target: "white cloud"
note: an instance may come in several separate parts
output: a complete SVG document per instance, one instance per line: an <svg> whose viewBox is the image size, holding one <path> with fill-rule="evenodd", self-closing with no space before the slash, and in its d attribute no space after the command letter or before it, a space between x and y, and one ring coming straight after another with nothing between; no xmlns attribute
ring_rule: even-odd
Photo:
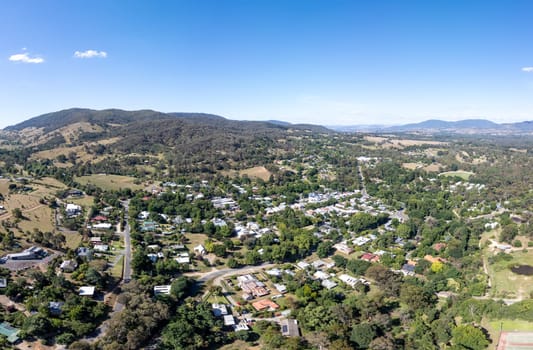
<svg viewBox="0 0 533 350"><path fill-rule="evenodd" d="M523 67L522 70L523 72L532 73L533 73L533 66L528 66L530 67Z"/></svg>
<svg viewBox="0 0 533 350"><path fill-rule="evenodd" d="M107 56L107 52L103 51L91 50L88 50L84 51L76 51L73 55L77 58L92 58L96 57L101 58L106 58Z"/></svg>
<svg viewBox="0 0 533 350"><path fill-rule="evenodd" d="M13 62L31 63L36 64L43 63L44 59L40 57L30 57L28 53L22 53L18 54L10 55L9 60Z"/></svg>

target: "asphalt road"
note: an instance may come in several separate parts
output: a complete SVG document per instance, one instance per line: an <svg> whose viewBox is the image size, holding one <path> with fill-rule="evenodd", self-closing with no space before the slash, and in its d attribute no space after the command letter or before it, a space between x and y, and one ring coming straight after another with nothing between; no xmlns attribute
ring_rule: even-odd
<svg viewBox="0 0 533 350"><path fill-rule="evenodd" d="M131 265L132 254L131 245L130 230L129 221L128 223L129 218L127 214L129 207L129 201L122 202L123 206L124 204L125 216L124 218L126 223L122 232L122 234L124 237L125 253L124 251L123 278L123 282L128 283L131 279L132 274Z"/></svg>

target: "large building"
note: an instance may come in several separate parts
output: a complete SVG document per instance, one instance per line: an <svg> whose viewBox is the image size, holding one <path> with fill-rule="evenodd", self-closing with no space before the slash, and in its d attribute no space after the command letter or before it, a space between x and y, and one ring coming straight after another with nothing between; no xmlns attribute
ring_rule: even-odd
<svg viewBox="0 0 533 350"><path fill-rule="evenodd" d="M29 260L40 259L45 256L46 256L46 253L42 248L33 246L19 253L9 254L7 255L8 259L17 260Z"/></svg>

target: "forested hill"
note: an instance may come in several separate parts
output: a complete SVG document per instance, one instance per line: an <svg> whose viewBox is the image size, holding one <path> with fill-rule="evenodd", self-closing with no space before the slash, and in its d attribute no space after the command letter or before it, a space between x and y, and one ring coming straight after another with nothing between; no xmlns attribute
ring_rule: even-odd
<svg viewBox="0 0 533 350"><path fill-rule="evenodd" d="M263 165L271 161L276 153L292 151L302 136L310 136L334 132L324 127L312 125L277 124L265 121L238 121L211 114L195 113L164 113L151 110L127 111L116 109L101 110L79 109L70 109L42 115L5 129L7 135L35 158L48 159L70 155L76 166L81 166L89 161L94 171L109 171L109 162L113 159L122 159L118 163L123 167L125 157L134 154L140 154L148 156L164 155L169 162L176 165L183 171L193 171L206 168L219 169L242 168L248 166ZM98 164L107 164L105 168ZM115 168L115 172L124 171Z"/></svg>
<svg viewBox="0 0 533 350"><path fill-rule="evenodd" d="M53 131L67 126L73 124L82 122L104 126L112 124L127 124L135 121L152 120L171 118L171 116L158 112L150 110L127 111L116 109L96 110L77 108L73 108L45 114L27 120L16 125L7 127L5 131L20 131L27 128L43 128L45 133Z"/></svg>
<svg viewBox="0 0 533 350"><path fill-rule="evenodd" d="M6 128L5 131L19 131L29 128L42 128L45 133L49 132L78 123L90 123L101 127L131 124L134 123L178 119L194 124L207 124L220 127L234 127L238 129L254 129L259 126L269 128L274 128L308 130L316 132L332 132L326 128L319 126L298 124L294 125L287 123L282 125L270 122L259 122L237 121L227 119L217 115L202 113L166 113L150 110L127 111L118 109L97 110L77 108L73 108L45 114L27 120L18 124Z"/></svg>

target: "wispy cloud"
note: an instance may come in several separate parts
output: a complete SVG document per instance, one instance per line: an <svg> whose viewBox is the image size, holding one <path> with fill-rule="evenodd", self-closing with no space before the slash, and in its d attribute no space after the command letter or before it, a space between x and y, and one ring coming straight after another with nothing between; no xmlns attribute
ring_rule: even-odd
<svg viewBox="0 0 533 350"><path fill-rule="evenodd" d="M103 51L91 50L88 50L84 51L77 51L74 53L74 57L79 58L106 58L107 56L107 52Z"/></svg>
<svg viewBox="0 0 533 350"><path fill-rule="evenodd" d="M14 54L9 57L9 61L16 62L26 63L39 64L44 62L44 59L40 57L34 56L36 57L30 57L29 54L24 52L25 53Z"/></svg>
<svg viewBox="0 0 533 350"><path fill-rule="evenodd" d="M533 66L527 66L529 67L524 67L520 70L524 71L522 72L533 73Z"/></svg>

